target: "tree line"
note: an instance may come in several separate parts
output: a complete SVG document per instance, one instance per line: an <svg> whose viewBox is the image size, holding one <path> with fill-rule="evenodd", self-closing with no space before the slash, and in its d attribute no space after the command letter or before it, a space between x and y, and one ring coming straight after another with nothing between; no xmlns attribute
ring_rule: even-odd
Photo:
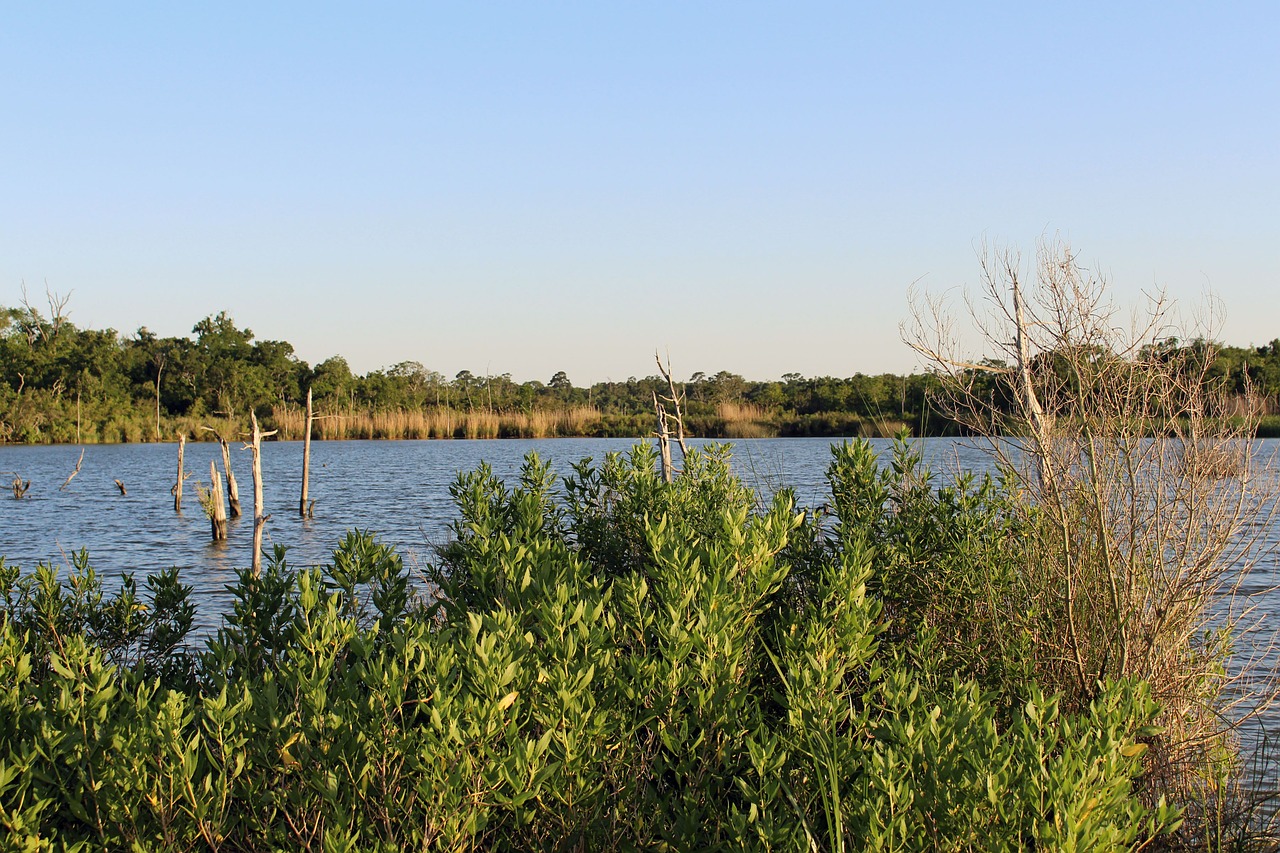
<svg viewBox="0 0 1280 853"><path fill-rule="evenodd" d="M657 375L576 386L562 370L544 381L515 381L510 373L480 375L464 369L451 378L412 360L358 375L339 354L309 366L287 341L260 339L224 311L199 320L189 336L160 337L143 326L131 335L78 327L67 318L66 299L51 295L44 310L28 302L0 310L0 443L41 443L170 440L179 432L198 439L203 425L216 424L233 433L247 423L251 411L286 437L297 437L299 415L309 389L324 423L323 437L531 436L554 435L645 436L653 430L654 395L666 393L666 380ZM808 377L788 372L778 380L752 380L725 370L693 373L683 385L685 425L694 436L727 437L891 435L905 426L918 435L951 434L959 428L931 402L938 381L928 373ZM1229 394L1256 393L1274 416L1280 396L1280 338L1258 348L1169 339L1171 351L1199 350L1214 361L1210 375ZM1280 431L1275 417L1263 419L1263 429ZM410 413L420 416L418 424L400 417Z"/></svg>

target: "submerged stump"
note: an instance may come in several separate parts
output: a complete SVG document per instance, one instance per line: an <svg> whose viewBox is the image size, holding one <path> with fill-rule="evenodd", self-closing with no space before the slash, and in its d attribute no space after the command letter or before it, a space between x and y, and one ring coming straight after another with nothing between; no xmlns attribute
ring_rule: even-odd
<svg viewBox="0 0 1280 853"><path fill-rule="evenodd" d="M223 541L227 539L227 516L223 491L214 460L210 460L211 491L210 496L209 516L211 524L211 533L213 541Z"/></svg>
<svg viewBox="0 0 1280 853"><path fill-rule="evenodd" d="M301 489L299 507L299 513L302 518L307 518L313 516L314 506L314 501L309 501L309 479L311 452L312 429L314 417L312 390L308 388L306 400L306 408Z"/></svg>
<svg viewBox="0 0 1280 853"><path fill-rule="evenodd" d="M176 481L172 491L174 498L174 511L180 513L183 494L183 484L185 479L184 468L184 457L186 438L186 434L179 434L179 440L177 462L177 472Z"/></svg>
<svg viewBox="0 0 1280 853"><path fill-rule="evenodd" d="M218 436L222 456L226 482L226 494L229 504L229 518L239 518L242 514L237 482L231 466L229 446L226 440Z"/></svg>

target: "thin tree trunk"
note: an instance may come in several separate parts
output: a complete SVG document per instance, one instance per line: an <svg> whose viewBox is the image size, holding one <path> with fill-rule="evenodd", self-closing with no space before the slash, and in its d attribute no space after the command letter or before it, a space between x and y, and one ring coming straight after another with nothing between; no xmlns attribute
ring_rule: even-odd
<svg viewBox="0 0 1280 853"><path fill-rule="evenodd" d="M179 434L179 441L177 463L177 472L176 481L172 491L174 498L174 506L175 512L181 512L181 505L183 493L183 485L185 477L184 472L184 458L186 438L185 434Z"/></svg>
<svg viewBox="0 0 1280 853"><path fill-rule="evenodd" d="M682 467L688 454L688 449L686 444L681 403L682 394L676 391L669 361L665 366L655 351L655 360L662 376L667 382L670 396L661 399L672 404L674 415L668 412L655 391L654 402L659 421L661 447L663 454L663 471L667 482L671 482L675 472L671 460L670 437L670 421L674 420L676 427L676 438L682 452Z"/></svg>
<svg viewBox="0 0 1280 853"><path fill-rule="evenodd" d="M156 436L158 442L161 438L161 426L160 422L161 408L161 375L165 364L161 361L158 366L155 387L155 412L156 420L155 424Z"/></svg>
<svg viewBox="0 0 1280 853"><path fill-rule="evenodd" d="M222 541L227 539L227 519L224 495L221 483L214 460L210 459L211 490L211 532L213 541Z"/></svg>
<svg viewBox="0 0 1280 853"><path fill-rule="evenodd" d="M1038 449L1039 472L1042 485L1046 485L1050 475L1048 467L1049 439L1045 415L1037 396L1032 377L1030 347L1022 291L1015 271L1011 267L1010 275L1015 324L1015 343L1020 389L1025 409Z"/></svg>
<svg viewBox="0 0 1280 853"><path fill-rule="evenodd" d="M654 396L655 412L658 424L657 436L659 441L662 474L664 482L671 483L673 479L670 439L670 435L667 422L668 416L659 401L655 391Z"/></svg>
<svg viewBox="0 0 1280 853"><path fill-rule="evenodd" d="M688 450L685 440L685 436L681 403L682 394L678 393L675 388L668 363L664 373L669 386L670 400L674 409L674 418L677 430L676 437L682 453L682 467Z"/></svg>
<svg viewBox="0 0 1280 853"><path fill-rule="evenodd" d="M255 413L251 413L252 433L252 474L254 501L254 523L253 538L252 571L255 576L260 575L261 567L261 555L263 534L266 520L263 510L263 494L261 464L261 432Z"/></svg>
<svg viewBox="0 0 1280 853"><path fill-rule="evenodd" d="M229 447L225 439L218 436L222 455L226 480L226 489L230 510L230 518L239 518L242 514L237 482L231 466Z"/></svg>
<svg viewBox="0 0 1280 853"><path fill-rule="evenodd" d="M309 505L309 479L311 452L312 428L314 415L312 400L312 390L308 388L306 400L306 409L304 441L302 478L299 511L301 517L306 518L312 514L314 505Z"/></svg>
<svg viewBox="0 0 1280 853"><path fill-rule="evenodd" d="M266 522L270 516L264 513L264 508L261 459L261 438L276 434L275 430L262 434L255 412L251 412L252 438L252 469L254 493L254 525L252 571L255 576L260 575L261 567L262 541Z"/></svg>

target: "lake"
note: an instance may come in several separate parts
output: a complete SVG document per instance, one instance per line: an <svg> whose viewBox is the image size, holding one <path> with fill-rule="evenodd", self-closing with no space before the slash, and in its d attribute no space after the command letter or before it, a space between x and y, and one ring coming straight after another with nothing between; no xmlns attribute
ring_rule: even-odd
<svg viewBox="0 0 1280 853"><path fill-rule="evenodd" d="M25 498L14 501L6 488L13 475L0 474L0 553L8 563L30 568L42 561L65 567L72 552L87 548L96 571L107 576L130 570L140 577L177 564L200 602L202 621L222 613L235 567L250 564L252 552L252 490L250 453L233 444L231 457L245 515L229 522L228 540L212 543L209 523L199 505L195 482L209 483L209 460L222 464L217 443L188 443L184 469L194 476L185 483L182 513L174 513L170 490L176 478L176 444L91 445L86 448L81 470L65 490L58 489L75 467L81 449L71 446L0 446L0 472L16 472L33 484ZM601 461L606 453L630 449L634 439L543 439L539 440L367 441L313 442L310 497L316 501L314 519L301 519L297 511L301 479L302 442L264 442L262 452L265 509L270 515L263 543L285 545L293 566L322 564L347 530L358 528L377 532L382 540L396 546L411 569L433 559L433 547L448 538L448 524L456 517L448 489L459 473L487 462L498 476L514 481L525 455L535 451L563 475L570 472L570 464L586 457ZM734 466L746 483L767 494L785 483L796 489L802 503L815 504L825 501L825 470L830 458L831 439L759 439L734 441ZM929 460L941 470L984 470L989 464L985 454L963 442L933 438L923 443ZM128 493L121 496L113 481L123 482ZM875 446L887 449L889 440L878 440Z"/></svg>
<svg viewBox="0 0 1280 853"><path fill-rule="evenodd" d="M81 449L70 446L0 446L0 472L17 472L33 485L25 498L14 501L6 488L13 474L0 474L0 556L29 570L41 561L65 567L71 552L87 548L96 571L106 576L129 570L141 577L176 564L195 592L200 632L215 630L231 599L224 588L234 580L234 568L250 564L252 544L252 493L250 453L233 444L232 466L238 480L245 516L229 523L229 540L215 544L197 498L195 481L208 482L210 459L222 460L216 443L187 444L185 469L194 475L185 486L183 512L175 514L170 490L176 476L176 444L91 445L86 448L80 472L65 490L58 489L75 467ZM409 568L420 568L433 559L433 548L448 538L448 524L456 517L448 491L458 474L487 461L497 475L513 482L525 455L534 450L563 475L570 472L570 464L588 456L600 461L610 451L625 451L635 443L633 439L545 439L541 440L367 441L313 442L310 496L317 501L313 520L298 515L302 442L266 442L262 446L267 547L284 544L294 567L322 564L347 530L358 528L373 531L398 548ZM785 484L795 488L803 506L826 501L825 471L830 458L831 439L753 439L733 441L733 466L747 484L766 494ZM927 463L938 474L992 469L987 453L964 439L927 439L921 442ZM1261 562L1246 587L1266 620L1244 639L1272 637L1280 606L1280 595L1269 589L1280 580L1274 548ZM1260 457L1274 462L1280 439L1260 442ZM1280 522L1272 521L1262 537L1265 546L1280 542ZM885 459L890 440L872 441ZM114 484L118 478L128 493L122 496ZM1275 660L1258 661L1269 671Z"/></svg>

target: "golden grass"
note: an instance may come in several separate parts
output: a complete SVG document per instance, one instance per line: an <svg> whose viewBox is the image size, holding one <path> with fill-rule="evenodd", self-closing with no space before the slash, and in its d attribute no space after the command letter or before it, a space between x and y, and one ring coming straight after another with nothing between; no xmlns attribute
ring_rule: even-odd
<svg viewBox="0 0 1280 853"><path fill-rule="evenodd" d="M908 425L905 421L893 418L879 418L872 420L864 420L860 422L858 430L859 437L866 438L890 438L902 431L908 429Z"/></svg>
<svg viewBox="0 0 1280 853"><path fill-rule="evenodd" d="M509 438L543 438L590 435L601 421L601 413L593 407L578 407L560 410L537 410L530 412L492 412L480 411L462 412L442 407L430 410L354 411L319 412L313 427L313 438L321 440L366 439L385 439L400 440L454 438L472 439ZM277 407L273 412L273 424L283 440L303 438L305 413L291 407Z"/></svg>
<svg viewBox="0 0 1280 853"><path fill-rule="evenodd" d="M717 407L717 415L723 422L723 433L726 438L769 438L778 436L778 426L771 420L767 410L758 405L739 403L720 403Z"/></svg>

